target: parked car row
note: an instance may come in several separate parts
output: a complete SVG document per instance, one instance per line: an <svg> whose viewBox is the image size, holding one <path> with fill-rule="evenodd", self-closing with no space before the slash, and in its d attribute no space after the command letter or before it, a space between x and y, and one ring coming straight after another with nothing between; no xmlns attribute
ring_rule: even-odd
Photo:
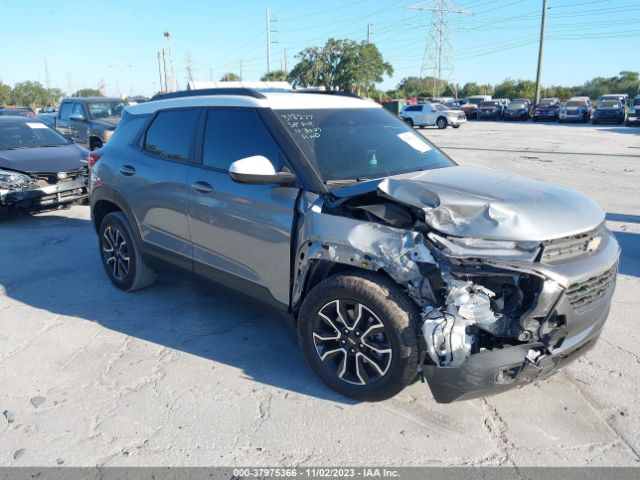
<svg viewBox="0 0 640 480"><path fill-rule="evenodd" d="M533 105L530 99L524 98L509 99L499 98L495 99L488 95L480 95L458 100L448 97L439 97L431 99L418 99L419 103L415 105L408 105L400 113L400 117L407 121L411 120L417 126L434 125L433 121L427 122L417 118L421 114L412 112L427 112L431 105L435 105L437 110L444 111L449 111L449 117L456 117L461 111L467 120L475 119L482 120L526 121L530 119L534 122L543 121L574 122L591 122L595 124L609 122L620 124L625 123L629 126L640 122L640 94L630 102L627 94L609 94L601 96L596 106L587 96L572 97L563 104L559 98L543 98L537 105ZM445 129L447 125L459 126L459 121L445 123L446 119L442 119L438 126ZM425 110L418 105L430 105Z"/></svg>

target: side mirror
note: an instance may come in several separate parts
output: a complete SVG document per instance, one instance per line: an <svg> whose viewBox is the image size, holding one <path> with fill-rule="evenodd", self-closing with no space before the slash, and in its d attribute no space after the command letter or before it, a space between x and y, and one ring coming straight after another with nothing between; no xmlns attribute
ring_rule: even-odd
<svg viewBox="0 0 640 480"><path fill-rule="evenodd" d="M261 155L257 155L244 158L236 161L231 164L229 168L229 174L233 180L240 183L259 184L267 184L290 185L295 181L296 177L293 173L287 172L276 172L274 167L270 160Z"/></svg>
<svg viewBox="0 0 640 480"><path fill-rule="evenodd" d="M86 118L84 115L75 113L77 114L71 114L69 117L70 120L74 121L78 121L82 122L86 120Z"/></svg>

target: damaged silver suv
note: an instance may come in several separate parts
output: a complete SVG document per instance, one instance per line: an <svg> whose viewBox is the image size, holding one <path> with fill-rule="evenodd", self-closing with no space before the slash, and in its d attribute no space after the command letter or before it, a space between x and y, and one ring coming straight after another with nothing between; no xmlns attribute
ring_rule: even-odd
<svg viewBox="0 0 640 480"><path fill-rule="evenodd" d="M571 190L499 172L458 166L430 142L373 102L336 94L297 92L260 92L243 88L172 93L126 109L121 123L105 147L90 154L91 210L105 272L117 288L130 291L151 285L159 268L168 264L236 288L286 310L296 319L299 341L309 365L326 384L345 395L362 400L382 400L397 393L422 374L439 403L492 394L548 376L592 347L607 317L615 285L620 246L604 225L604 212L588 198Z"/></svg>

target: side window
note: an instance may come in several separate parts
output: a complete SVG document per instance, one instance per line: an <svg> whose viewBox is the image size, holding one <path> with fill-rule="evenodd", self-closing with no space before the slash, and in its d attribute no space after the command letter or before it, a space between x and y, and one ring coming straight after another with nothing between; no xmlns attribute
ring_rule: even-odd
<svg viewBox="0 0 640 480"><path fill-rule="evenodd" d="M80 103L73 103L73 108L71 112L71 114L76 115L80 115L85 116L85 112L82 104Z"/></svg>
<svg viewBox="0 0 640 480"><path fill-rule="evenodd" d="M186 110L171 110L159 112L148 128L145 136L144 149L149 152L160 157L174 160L185 161L189 159L189 152L192 145L195 141L195 134L199 120L200 110L194 109Z"/></svg>
<svg viewBox="0 0 640 480"><path fill-rule="evenodd" d="M406 108L406 111L421 111L422 107L419 105L413 105L415 106L410 106Z"/></svg>
<svg viewBox="0 0 640 480"><path fill-rule="evenodd" d="M261 155L269 159L278 171L282 165L280 149L255 110L251 109L213 109L208 111L207 116L204 136L203 155L202 164L206 166L221 169L226 171L234 161L250 156Z"/></svg>
<svg viewBox="0 0 640 480"><path fill-rule="evenodd" d="M69 102L65 102L61 104L60 113L60 118L63 120L68 120L73 107L73 103Z"/></svg>

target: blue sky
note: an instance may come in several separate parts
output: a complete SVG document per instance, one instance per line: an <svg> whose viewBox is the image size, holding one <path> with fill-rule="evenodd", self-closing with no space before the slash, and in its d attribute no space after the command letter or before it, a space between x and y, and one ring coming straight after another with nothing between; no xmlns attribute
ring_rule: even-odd
<svg viewBox="0 0 640 480"><path fill-rule="evenodd" d="M171 49L177 82L185 86L187 53L191 55L195 80L218 79L226 71L239 72L242 60L244 80L258 79L266 70L266 7L270 8L272 20L272 69L281 68L287 48L289 69L295 62L294 55L306 46L320 45L331 36L361 41L366 38L367 24L371 23L372 38L396 72L381 85L385 89L393 88L403 77L420 74L432 14L404 8L410 5L428 6L432 3L390 0L324 0L320 2L282 0L190 1L110 0L101 2L72 0L53 2L40 0L4 2L2 6L3 26L0 30L0 80L10 84L25 80L36 80L45 83L45 58L48 65L50 85L67 91L85 87L96 87L103 81L108 94L151 94L159 88L157 53L165 44L164 31L172 32ZM549 0L543 84L579 84L595 76L612 76L623 70L640 71L640 4L637 0ZM474 11L473 15L450 14L451 57L454 68L452 79L457 82L497 83L507 77L534 79L536 64L542 0L451 0L452 7Z"/></svg>

